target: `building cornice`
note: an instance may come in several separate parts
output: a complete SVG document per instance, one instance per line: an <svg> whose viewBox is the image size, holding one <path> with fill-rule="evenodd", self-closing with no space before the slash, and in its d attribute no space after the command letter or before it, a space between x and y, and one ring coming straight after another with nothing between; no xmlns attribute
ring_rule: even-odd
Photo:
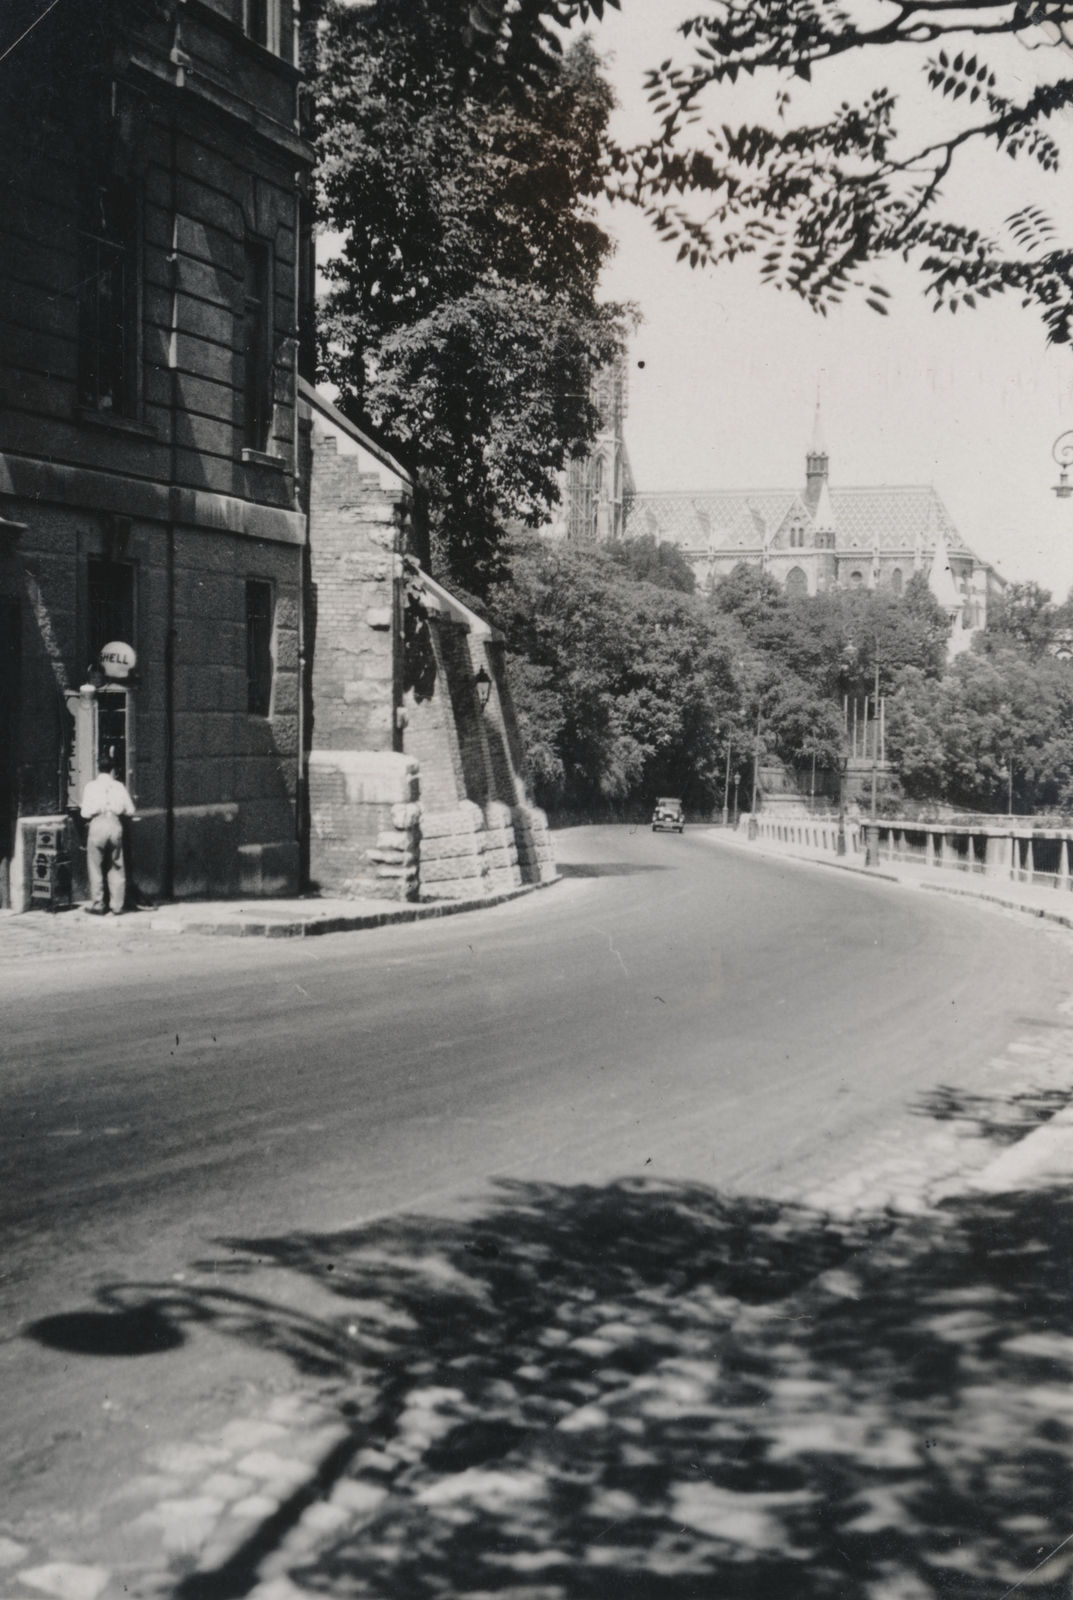
<svg viewBox="0 0 1073 1600"><path fill-rule="evenodd" d="M184 63L179 82L174 64L167 58L156 54L147 48L134 48L126 59L126 71L132 79L149 79L157 93L171 94L179 105L197 100L225 126L245 140L252 138L263 148L277 157L282 156L305 167L312 167L314 157L312 149L296 130L269 117L209 77L197 62Z"/></svg>
<svg viewBox="0 0 1073 1600"><path fill-rule="evenodd" d="M0 452L0 494L24 503L66 507L73 510L107 512L142 520L180 525L276 543L304 546L307 541L307 520L304 513L205 490L163 484L94 469L38 460L11 452Z"/></svg>

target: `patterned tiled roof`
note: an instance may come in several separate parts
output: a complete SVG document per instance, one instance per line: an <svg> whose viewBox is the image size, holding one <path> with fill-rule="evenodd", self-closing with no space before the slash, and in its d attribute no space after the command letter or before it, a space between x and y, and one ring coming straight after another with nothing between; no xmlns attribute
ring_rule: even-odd
<svg viewBox="0 0 1073 1600"><path fill-rule="evenodd" d="M770 543L791 514L811 523L802 493L794 490L730 490L702 492L638 493L630 508L627 532L634 536L648 533L694 552L752 550ZM829 488L834 514L837 550L871 552L877 540L881 551L912 552L919 538L923 549L931 550L941 532L952 555L974 556L959 534L934 487L922 486Z"/></svg>

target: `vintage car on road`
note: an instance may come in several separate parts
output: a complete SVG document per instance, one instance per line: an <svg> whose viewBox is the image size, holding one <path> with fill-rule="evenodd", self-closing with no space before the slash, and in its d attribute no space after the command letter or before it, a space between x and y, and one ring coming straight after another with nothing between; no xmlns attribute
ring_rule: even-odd
<svg viewBox="0 0 1073 1600"><path fill-rule="evenodd" d="M676 798L658 798L652 818L652 831L665 829L682 833L684 828L684 815L681 801Z"/></svg>

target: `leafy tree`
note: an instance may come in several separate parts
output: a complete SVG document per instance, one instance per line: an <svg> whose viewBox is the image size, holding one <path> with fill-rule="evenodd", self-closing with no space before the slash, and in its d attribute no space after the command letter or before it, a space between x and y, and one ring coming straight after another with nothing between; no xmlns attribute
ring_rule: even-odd
<svg viewBox="0 0 1073 1600"><path fill-rule="evenodd" d="M734 629L721 637L700 599L637 579L603 550L519 535L510 543L510 575L491 588L488 611L507 636L512 688L529 754L530 773L538 799L549 807L590 809L648 801L657 793L677 793L693 808L710 809L721 797L725 741L740 699L734 677Z"/></svg>
<svg viewBox="0 0 1073 1600"><path fill-rule="evenodd" d="M1038 658L1046 653L1053 636L1058 608L1053 605L1051 592L1032 582L1010 584L1004 593L989 602L986 627L974 642L979 649L990 654L999 651L1018 650L1033 658Z"/></svg>
<svg viewBox="0 0 1073 1600"><path fill-rule="evenodd" d="M329 3L314 37L319 203L324 222L345 236L341 253L326 271L332 285L321 318L321 369L340 389L342 409L383 429L420 472L428 495L434 543L447 574L481 594L497 570L497 549L509 520L536 527L558 495L557 475L571 453L584 450L598 421L591 394L591 374L620 349L626 323L623 308L597 302L596 280L613 246L596 221L593 199L600 187L604 136L613 98L587 38L560 57L545 39L522 72L508 73L513 46L504 34L495 72L476 66L463 16L490 27L506 10L492 0L466 7L444 0L377 0L364 8ZM533 28L560 7L525 5ZM538 87L525 81L539 67Z"/></svg>
<svg viewBox="0 0 1073 1600"><path fill-rule="evenodd" d="M1046 656L1034 661L1021 651L997 649L987 654L967 653L958 658L941 681L929 680L916 669L907 669L888 709L888 748L908 792L913 796L944 799L958 805L1005 812L1012 789L1014 810L1027 811L1043 806L1070 805L1073 793L1073 666Z"/></svg>
<svg viewBox="0 0 1073 1600"><path fill-rule="evenodd" d="M774 578L755 566L740 562L712 593L711 604L716 613L736 622L749 661L747 702L752 723L759 717L763 749L792 764L812 763L829 768L836 764L843 743L841 696L872 694L877 659L883 693L910 667L927 679L936 679L943 671L949 623L920 575L915 575L900 598L885 590L827 590L816 595L787 598Z"/></svg>
<svg viewBox="0 0 1073 1600"><path fill-rule="evenodd" d="M625 568L633 577L660 587L691 594L695 591L696 582L693 570L677 545L666 541L658 543L650 534L625 539L607 547L609 556L618 565Z"/></svg>
<svg viewBox="0 0 1073 1600"><path fill-rule="evenodd" d="M1073 70L1033 87L1026 79L1003 85L988 62L987 43L998 37L1016 38L1030 47L1064 41L1073 20L1070 0L967 0L885 0L854 10L823 0L712 0L680 25L688 59L668 59L647 73L648 95L659 122L653 139L611 152L611 192L642 206L658 230L692 266L758 255L763 278L823 310L854 287L864 289L873 308L885 313L886 292L869 270L885 257L901 256L919 263L936 305L952 309L1011 289L1039 307L1051 341L1068 343L1073 333L1073 251L1055 246L1052 226L1037 208L1027 206L1010 219L1004 240L944 217L939 209L947 176L961 154L975 145L1030 159L1049 172L1058 165L1058 148L1046 124L1073 103ZM790 86L845 56L875 61L878 75L895 48L915 47L931 88L944 103L941 127L916 141L898 135L896 94L878 85L852 103L841 98L812 121L793 117ZM708 124L708 95L744 75L771 78L771 119L738 127Z"/></svg>
<svg viewBox="0 0 1073 1600"><path fill-rule="evenodd" d="M769 623L785 614L787 605L782 589L773 577L755 565L742 560L731 571L712 591L712 604L716 611L733 617L748 631Z"/></svg>

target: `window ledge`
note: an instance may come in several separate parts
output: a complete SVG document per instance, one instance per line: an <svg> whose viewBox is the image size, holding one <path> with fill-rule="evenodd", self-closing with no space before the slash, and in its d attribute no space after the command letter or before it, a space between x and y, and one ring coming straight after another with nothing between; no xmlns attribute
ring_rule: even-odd
<svg viewBox="0 0 1073 1600"><path fill-rule="evenodd" d="M266 467L281 472L286 471L286 461L282 456L243 447L241 454L242 462L247 465L254 465Z"/></svg>
<svg viewBox="0 0 1073 1600"><path fill-rule="evenodd" d="M87 406L75 406L74 413L76 420L85 425L102 429L106 431L126 434L147 439L155 439L159 437L156 428L151 425L133 418Z"/></svg>

